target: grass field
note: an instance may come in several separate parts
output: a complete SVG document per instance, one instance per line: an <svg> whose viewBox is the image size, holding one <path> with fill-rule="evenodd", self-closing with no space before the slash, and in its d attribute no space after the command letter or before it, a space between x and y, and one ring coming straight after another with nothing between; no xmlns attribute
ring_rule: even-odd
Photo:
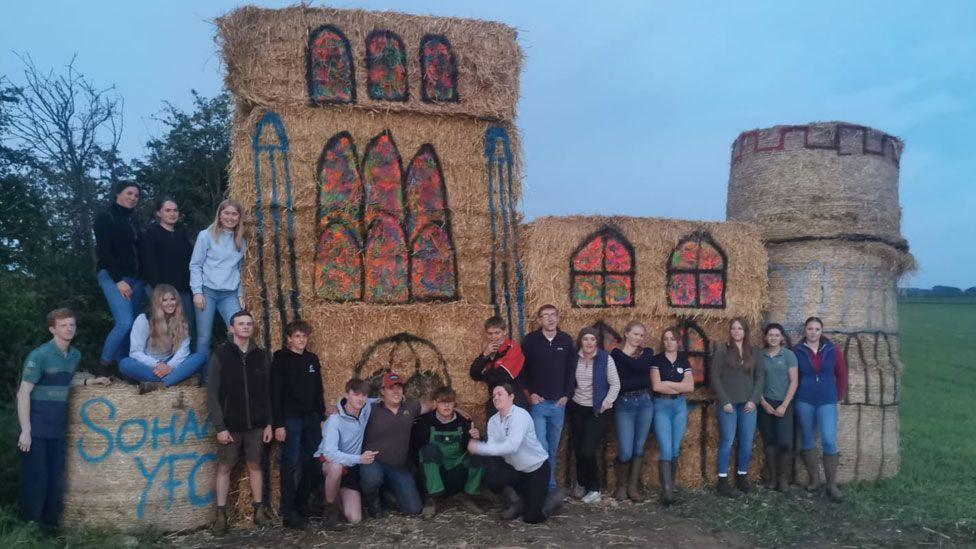
<svg viewBox="0 0 976 549"><path fill-rule="evenodd" d="M976 546L976 475L972 470L976 460L976 408L971 404L976 386L976 302L915 301L900 304L901 357L906 365L901 399L902 470L895 478L876 483L844 486L848 501L839 505L828 504L821 496L797 493L786 495L759 491L731 502L714 496L710 491L685 495L683 502L672 508L673 512L702 521L717 528L734 530L754 536L765 547L824 545L901 547L923 545ZM58 539L44 538L18 521L16 514L17 466L13 444L2 444L0 454L0 547L98 547L146 544L160 539L148 534L140 538L100 532L74 532ZM16 441L16 423L9 405L0 409L3 441Z"/></svg>

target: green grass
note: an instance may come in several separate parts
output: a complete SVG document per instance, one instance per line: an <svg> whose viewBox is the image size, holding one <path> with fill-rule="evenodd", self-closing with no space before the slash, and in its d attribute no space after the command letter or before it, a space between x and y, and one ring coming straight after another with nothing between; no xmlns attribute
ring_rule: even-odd
<svg viewBox="0 0 976 549"><path fill-rule="evenodd" d="M828 540L848 544L913 544L908 540L954 544L976 543L976 431L976 407L971 403L976 389L976 302L965 303L957 299L917 301L899 304L901 357L905 364L900 411L902 469L896 477L878 482L844 486L848 501L840 505L829 505L822 497L800 494L785 496L762 491L730 504L707 492L692 497L678 508L679 514L700 518L715 526L752 534L768 546L779 546L813 540Z"/></svg>

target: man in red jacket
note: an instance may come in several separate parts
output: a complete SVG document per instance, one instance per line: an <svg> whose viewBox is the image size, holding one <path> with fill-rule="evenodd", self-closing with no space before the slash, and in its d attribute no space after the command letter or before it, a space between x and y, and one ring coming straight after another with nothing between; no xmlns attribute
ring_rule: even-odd
<svg viewBox="0 0 976 549"><path fill-rule="evenodd" d="M486 382L488 388L488 398L486 403L487 419L494 415L497 411L492 403L491 394L494 387L503 383L510 383L515 390L515 404L527 411L532 407L528 395L521 385L521 374L525 359L520 346L513 341L505 337L506 324L499 316L493 316L485 321L485 349L473 361L470 368L470 375L473 380Z"/></svg>

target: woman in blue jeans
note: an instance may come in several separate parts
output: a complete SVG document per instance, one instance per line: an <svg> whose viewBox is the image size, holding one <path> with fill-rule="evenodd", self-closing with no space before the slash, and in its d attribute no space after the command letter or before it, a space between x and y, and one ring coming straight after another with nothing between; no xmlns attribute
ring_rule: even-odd
<svg viewBox="0 0 976 549"><path fill-rule="evenodd" d="M153 291L149 314L140 314L134 322L131 333L130 354L121 360L119 365L122 376L139 383L140 394L171 386L180 382L201 370L206 360L206 355L200 353L190 354L190 338L188 326L177 290L168 284L157 284Z"/></svg>
<svg viewBox="0 0 976 549"><path fill-rule="evenodd" d="M661 490L660 499L663 504L667 505L675 502L674 485L677 474L681 442L686 428L688 413L684 395L694 391L694 380L692 368L684 352L679 352L678 333L670 327L664 331L661 338L662 352L653 357L651 367L651 381L654 399L654 410L653 423L660 454L659 461L659 479Z"/></svg>
<svg viewBox="0 0 976 549"><path fill-rule="evenodd" d="M719 430L720 435L717 462L718 479L717 492L728 497L734 497L735 493L728 480L728 470L733 442L737 439L736 486L743 493L749 490L747 474L751 456L757 421L757 406L761 398L764 387L764 370L759 362L759 351L749 343L748 327L744 320L737 318L729 323L729 338L726 343L718 345L712 358L710 383L716 395Z"/></svg>
<svg viewBox="0 0 976 549"><path fill-rule="evenodd" d="M803 341L794 348L798 364L799 382L795 400L795 412L801 435L801 454L809 475L808 489L816 491L821 487L815 452L816 435L819 431L828 496L833 502L844 499L837 480L838 454L836 441L838 418L838 403L844 400L847 388L847 365L844 353L822 334L824 324L818 317L809 317L805 323Z"/></svg>
<svg viewBox="0 0 976 549"><path fill-rule="evenodd" d="M120 182L113 189L114 202L95 217L94 222L97 262L97 281L105 297L114 321L114 326L105 339L100 358L100 365L104 367L119 361L128 354L128 340L133 321L140 311L145 286L141 280L138 250L141 236L138 223L132 216L139 199L140 189L135 182Z"/></svg>
<svg viewBox="0 0 976 549"><path fill-rule="evenodd" d="M616 499L622 500L628 497L635 502L643 501L640 481L642 474L645 442L649 434L654 413L654 404L651 394L651 365L654 354L652 348L643 346L646 332L644 325L637 320L629 322L625 328L623 348L616 348L611 351L621 385L620 392L615 404L614 420L618 445L618 451L615 463L616 477Z"/></svg>
<svg viewBox="0 0 976 549"><path fill-rule="evenodd" d="M245 243L240 204L231 199L226 199L220 203L213 223L198 234L190 262L190 285L196 310L197 340L196 353L208 354L215 313L219 312L226 326L233 314L243 309L243 288L241 284L240 268L244 253Z"/></svg>

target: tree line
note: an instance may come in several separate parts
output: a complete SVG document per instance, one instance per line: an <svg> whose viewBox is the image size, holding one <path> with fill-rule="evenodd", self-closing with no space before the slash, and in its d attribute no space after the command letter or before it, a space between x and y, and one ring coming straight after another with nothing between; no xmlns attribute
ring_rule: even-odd
<svg viewBox="0 0 976 549"><path fill-rule="evenodd" d="M64 305L77 311L79 329L74 343L83 354L82 368L97 370L99 351L112 320L95 278L94 215L109 204L112 185L121 180L136 180L142 189L137 217L147 224L154 218L153 200L171 196L180 206L183 226L192 234L210 223L215 207L227 190L232 104L227 92L207 98L192 90L193 104L187 111L164 100L155 118L164 131L148 140L140 158L125 159L118 148L123 134L123 99L114 86L99 86L77 69L74 58L61 70L41 70L28 55L20 55L22 74L0 76L0 292L0 402L11 400L24 358L30 350L50 337L43 322L47 311Z"/></svg>

